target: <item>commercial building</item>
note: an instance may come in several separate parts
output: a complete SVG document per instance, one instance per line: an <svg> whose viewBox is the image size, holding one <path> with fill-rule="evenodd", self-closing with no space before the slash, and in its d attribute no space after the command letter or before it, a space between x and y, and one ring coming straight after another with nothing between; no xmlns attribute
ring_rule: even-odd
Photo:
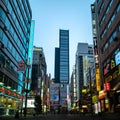
<svg viewBox="0 0 120 120"><path fill-rule="evenodd" d="M120 38L120 1L118 0L96 0L91 6L92 18L93 32L94 48L97 48L95 52L95 53L98 52L98 63L97 68L100 74L100 89L98 90L99 94L99 99L101 103L102 109L102 111L108 111L112 112L117 110L119 108L120 104L120 81Z"/></svg>
<svg viewBox="0 0 120 120"><path fill-rule="evenodd" d="M42 104L43 108L45 104L44 98L47 94L47 89L45 89L46 87L46 82L45 84L46 80L46 75L47 67L45 57L44 52L42 47L38 47L34 46L33 51L33 55L32 70L32 74L31 89L31 95L39 95L41 96Z"/></svg>
<svg viewBox="0 0 120 120"><path fill-rule="evenodd" d="M82 105L87 105L87 103L85 101L83 90L88 88L92 85L93 87L95 84L95 73L94 75L95 71L94 73L95 68L94 64L93 49L93 45L88 45L88 43L78 43L76 54L75 70L76 87L77 91L76 92L76 105L79 110L80 110L81 107L82 109Z"/></svg>
<svg viewBox="0 0 120 120"><path fill-rule="evenodd" d="M28 52L29 48L30 34L31 22L32 14L29 2L28 0L1 0L0 3L0 115L13 115L16 109L21 109L22 105L22 101L23 95L22 97L22 92L24 85L25 82L23 82L26 75L26 73L25 73L28 62Z"/></svg>

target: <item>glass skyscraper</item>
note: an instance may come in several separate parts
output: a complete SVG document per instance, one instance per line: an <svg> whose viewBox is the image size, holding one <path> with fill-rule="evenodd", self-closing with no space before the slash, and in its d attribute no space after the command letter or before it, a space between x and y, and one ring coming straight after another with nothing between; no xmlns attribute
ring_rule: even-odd
<svg viewBox="0 0 120 120"><path fill-rule="evenodd" d="M69 83L69 30L60 30L59 35L60 44L59 42L60 45L60 83Z"/></svg>
<svg viewBox="0 0 120 120"><path fill-rule="evenodd" d="M30 38L30 34L31 22L32 14L30 6L28 0L0 0L0 115L13 115L16 110L16 109L21 108L21 102L22 96L23 84L25 81L23 82L23 81L25 77L25 72L20 70L26 70L25 69L28 61L28 53ZM23 67L23 69L19 70L19 67Z"/></svg>

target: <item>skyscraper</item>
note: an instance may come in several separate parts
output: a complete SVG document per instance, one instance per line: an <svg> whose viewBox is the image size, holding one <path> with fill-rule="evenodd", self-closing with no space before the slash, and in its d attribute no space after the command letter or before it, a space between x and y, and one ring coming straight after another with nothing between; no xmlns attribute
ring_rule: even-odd
<svg viewBox="0 0 120 120"><path fill-rule="evenodd" d="M27 65L28 61L28 54L30 35L30 31L31 23L32 13L29 2L28 0L1 0L0 3L0 100L3 102L0 102L0 112L0 116L3 115L13 115L16 109L21 108L22 104L21 103L22 97L23 83L26 83L24 82L23 82L25 75L25 73L24 72ZM24 71L22 71L20 70L24 70Z"/></svg>
<svg viewBox="0 0 120 120"><path fill-rule="evenodd" d="M60 83L69 83L69 30L60 30L59 37L60 52Z"/></svg>
<svg viewBox="0 0 120 120"><path fill-rule="evenodd" d="M69 30L60 30L59 33L59 48L55 48L55 83L59 83L60 87L59 85L59 104L65 108L65 110L66 110L68 106L67 105L67 97L68 91L69 75Z"/></svg>

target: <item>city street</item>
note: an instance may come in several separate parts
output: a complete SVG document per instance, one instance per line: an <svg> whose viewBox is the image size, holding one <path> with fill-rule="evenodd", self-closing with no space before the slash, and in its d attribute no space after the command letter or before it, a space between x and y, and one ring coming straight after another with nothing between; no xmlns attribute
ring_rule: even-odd
<svg viewBox="0 0 120 120"><path fill-rule="evenodd" d="M46 115L33 116L21 117L23 118L19 117L21 118L17 119L16 120L120 120L120 114L108 114L102 115L104 116L100 118L98 115L94 115L92 118L91 115L85 115L71 114L46 114L48 115L44 114ZM13 117L15 116L10 116L12 117L3 117L1 118L0 116L0 120L15 120L15 118Z"/></svg>

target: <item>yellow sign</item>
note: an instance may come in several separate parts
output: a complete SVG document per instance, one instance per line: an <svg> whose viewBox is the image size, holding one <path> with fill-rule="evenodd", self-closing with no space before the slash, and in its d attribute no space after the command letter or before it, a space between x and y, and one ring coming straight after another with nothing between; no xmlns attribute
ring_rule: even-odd
<svg viewBox="0 0 120 120"><path fill-rule="evenodd" d="M100 83L100 69L98 68L96 68L96 81L97 91L100 91L101 90Z"/></svg>
<svg viewBox="0 0 120 120"><path fill-rule="evenodd" d="M96 103L97 101L97 96L93 95L95 96L92 96L92 103Z"/></svg>
<svg viewBox="0 0 120 120"><path fill-rule="evenodd" d="M111 60L111 68L112 70L115 66L115 61L113 60Z"/></svg>
<svg viewBox="0 0 120 120"><path fill-rule="evenodd" d="M82 93L86 93L88 91L86 89L82 89Z"/></svg>

